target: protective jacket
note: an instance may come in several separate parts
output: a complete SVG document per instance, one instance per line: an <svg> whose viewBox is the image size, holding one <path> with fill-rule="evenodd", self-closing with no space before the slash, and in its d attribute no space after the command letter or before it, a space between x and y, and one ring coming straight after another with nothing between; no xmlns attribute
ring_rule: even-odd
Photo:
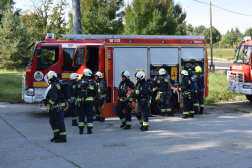
<svg viewBox="0 0 252 168"><path fill-rule="evenodd" d="M96 98L98 91L96 85L92 80L91 78L90 80L90 77L83 76L81 79L82 80L77 81L73 92L72 97L74 97L78 96L77 102L78 101L93 101L94 99L95 96Z"/></svg>
<svg viewBox="0 0 252 168"><path fill-rule="evenodd" d="M98 92L98 96L96 97L100 100L105 97L107 90L107 81L103 79L104 80L98 79L94 81L96 86L97 86Z"/></svg>
<svg viewBox="0 0 252 168"><path fill-rule="evenodd" d="M51 88L49 92L48 91L47 99L49 99L49 103L52 105L55 105L59 103L63 102L63 98L61 88L59 81L59 79L54 77L54 78L50 80L51 84Z"/></svg>
<svg viewBox="0 0 252 168"><path fill-rule="evenodd" d="M198 81L197 82L199 89L203 89L204 87L204 74L202 71L201 73L197 73Z"/></svg>
<svg viewBox="0 0 252 168"><path fill-rule="evenodd" d="M149 85L148 84L145 80L140 80L136 85L135 92L133 96L138 99L140 99L147 98L149 89Z"/></svg>
<svg viewBox="0 0 252 168"><path fill-rule="evenodd" d="M128 94L129 89L134 89L134 83L128 79L124 80L126 81L121 81L118 87L118 96L119 100L125 98L127 98L127 92ZM132 98L128 98L130 100L128 101L133 101L133 100Z"/></svg>
<svg viewBox="0 0 252 168"><path fill-rule="evenodd" d="M192 85L191 81L187 75L185 78L184 76L183 82L181 86L180 88L179 86L179 91L185 92L189 91L188 92L192 91Z"/></svg>

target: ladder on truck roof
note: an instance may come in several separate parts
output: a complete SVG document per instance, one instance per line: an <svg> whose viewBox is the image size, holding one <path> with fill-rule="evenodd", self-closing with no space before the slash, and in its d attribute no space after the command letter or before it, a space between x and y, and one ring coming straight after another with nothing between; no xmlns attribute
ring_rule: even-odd
<svg viewBox="0 0 252 168"><path fill-rule="evenodd" d="M85 34L63 34L62 33L61 38L80 39L87 39L104 40L106 38L120 38L140 39L204 39L204 36L195 36L177 35L103 35L89 34L91 35Z"/></svg>

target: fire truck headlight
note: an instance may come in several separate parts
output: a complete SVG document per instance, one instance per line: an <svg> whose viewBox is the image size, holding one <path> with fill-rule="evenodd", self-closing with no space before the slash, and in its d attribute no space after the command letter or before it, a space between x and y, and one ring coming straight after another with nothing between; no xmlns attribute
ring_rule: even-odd
<svg viewBox="0 0 252 168"><path fill-rule="evenodd" d="M26 91L26 95L29 96L34 96L34 88L30 88Z"/></svg>
<svg viewBox="0 0 252 168"><path fill-rule="evenodd" d="M243 88L246 89L251 89L252 87L251 85L243 85Z"/></svg>

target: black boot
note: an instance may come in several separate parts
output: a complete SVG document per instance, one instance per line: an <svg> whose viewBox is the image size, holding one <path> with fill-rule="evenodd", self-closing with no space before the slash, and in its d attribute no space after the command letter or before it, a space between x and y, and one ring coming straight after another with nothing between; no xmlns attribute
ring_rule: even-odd
<svg viewBox="0 0 252 168"><path fill-rule="evenodd" d="M105 118L101 117L100 118L100 122L104 122L105 120Z"/></svg>
<svg viewBox="0 0 252 168"><path fill-rule="evenodd" d="M72 126L78 126L77 120L72 120Z"/></svg>
<svg viewBox="0 0 252 168"><path fill-rule="evenodd" d="M97 117L92 120L94 121L100 121L100 117L96 116Z"/></svg>
<svg viewBox="0 0 252 168"><path fill-rule="evenodd" d="M92 132L91 128L88 128L87 133L88 134L92 134Z"/></svg>
<svg viewBox="0 0 252 168"><path fill-rule="evenodd" d="M143 126L143 129L142 127L141 132L148 131L148 126Z"/></svg>
<svg viewBox="0 0 252 168"><path fill-rule="evenodd" d="M55 143L58 143L67 142L66 135L60 135L60 138L56 140L55 139Z"/></svg>
<svg viewBox="0 0 252 168"><path fill-rule="evenodd" d="M121 126L120 127L120 128L124 128L126 125L126 121L122 122Z"/></svg>
<svg viewBox="0 0 252 168"><path fill-rule="evenodd" d="M127 126L123 128L126 130L131 129L131 125L126 125Z"/></svg>
<svg viewBox="0 0 252 168"><path fill-rule="evenodd" d="M79 128L79 134L83 134L83 132L84 128Z"/></svg>
<svg viewBox="0 0 252 168"><path fill-rule="evenodd" d="M188 118L188 114L182 114L184 115L180 118L184 119L187 119Z"/></svg>
<svg viewBox="0 0 252 168"><path fill-rule="evenodd" d="M141 124L140 130L144 129L143 128L143 124Z"/></svg>
<svg viewBox="0 0 252 168"><path fill-rule="evenodd" d="M203 114L204 107L200 107L200 111L199 114Z"/></svg>
<svg viewBox="0 0 252 168"><path fill-rule="evenodd" d="M190 113L188 117L194 118L194 113Z"/></svg>
<svg viewBox="0 0 252 168"><path fill-rule="evenodd" d="M195 109L194 114L195 115L199 114L198 107L198 105Z"/></svg>
<svg viewBox="0 0 252 168"><path fill-rule="evenodd" d="M53 142L58 139L59 139L59 132L55 132L57 133L54 133L54 137L49 141Z"/></svg>
<svg viewBox="0 0 252 168"><path fill-rule="evenodd" d="M173 112L168 112L167 116L175 116Z"/></svg>

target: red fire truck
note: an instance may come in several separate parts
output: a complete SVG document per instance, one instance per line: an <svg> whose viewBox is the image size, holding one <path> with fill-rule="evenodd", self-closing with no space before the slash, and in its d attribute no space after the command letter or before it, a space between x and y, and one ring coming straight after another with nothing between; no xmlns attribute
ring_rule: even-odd
<svg viewBox="0 0 252 168"><path fill-rule="evenodd" d="M251 58L252 42L251 37L247 36L248 37L244 37L243 41L239 43L235 50L235 54L234 63L232 63L230 67L230 71L227 72L227 79L229 83L228 85L228 89L229 91L233 91L237 93L245 94L248 100L252 102L252 71L251 66L252 62L250 58Z"/></svg>
<svg viewBox="0 0 252 168"><path fill-rule="evenodd" d="M130 72L130 79L134 82L136 81L134 75L137 71L141 70L145 72L147 78L152 78L157 75L160 68L165 68L168 73L175 82L172 88L175 89L181 82L180 73L186 64L191 63L195 65L197 63L201 66L205 75L205 82L204 97L208 97L208 62L206 42L202 36L183 36L161 35L84 35L78 34L74 35L68 34L62 35L62 37L71 40L55 40L52 34L47 34L45 41L37 41L34 45L30 62L26 69L26 74L23 78L23 100L28 103L39 102L44 98L44 93L49 84L46 75L50 70L55 71L60 79L69 79L71 73L75 72L82 76L82 72L85 68L89 68L94 72L98 70L102 73L107 82L108 89L110 93L110 102L107 102L104 108L114 113L113 107L117 105L117 90L113 89L118 86L121 80L121 72L126 70ZM154 100L157 93L157 88L153 88L154 95L151 102L151 106L152 113L160 113L159 104ZM182 101L182 97L179 93L173 92L173 107L179 108ZM103 113L105 118L112 115Z"/></svg>

